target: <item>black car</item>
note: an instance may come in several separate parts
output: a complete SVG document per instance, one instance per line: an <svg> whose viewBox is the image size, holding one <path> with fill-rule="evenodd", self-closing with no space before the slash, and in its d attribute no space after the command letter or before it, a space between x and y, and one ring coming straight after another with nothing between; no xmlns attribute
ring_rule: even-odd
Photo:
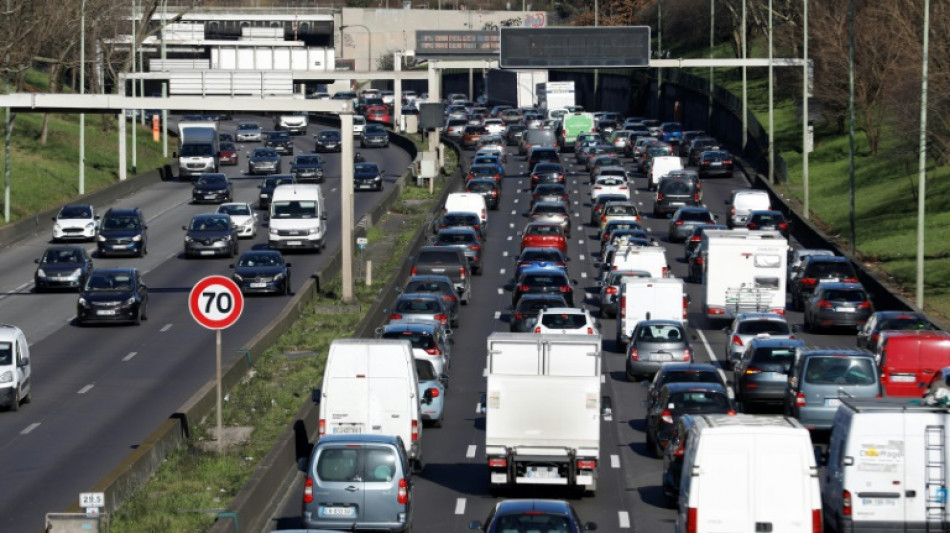
<svg viewBox="0 0 950 533"><path fill-rule="evenodd" d="M702 153L708 150L718 149L719 142L714 138L706 136L700 136L692 140L689 145L687 155L687 164L690 166L695 166L699 164Z"/></svg>
<svg viewBox="0 0 950 533"><path fill-rule="evenodd" d="M708 150L703 152L699 159L699 175L701 179L711 176L731 176L733 171L733 161L732 157L728 152L721 150Z"/></svg>
<svg viewBox="0 0 950 533"><path fill-rule="evenodd" d="M221 173L203 173L198 179L193 186L192 197L192 202L196 204L201 203L222 203L232 201L233 195L233 188L227 176Z"/></svg>
<svg viewBox="0 0 950 533"><path fill-rule="evenodd" d="M682 382L678 383L669 383L661 387L653 406L646 414L646 451L656 457L661 457L668 444L674 427L679 417L686 414L735 414L735 406L727 391L722 385L715 383L697 383Z"/></svg>
<svg viewBox="0 0 950 533"><path fill-rule="evenodd" d="M258 187L260 189L259 196L259 200L258 204L260 209L268 209L271 203L271 199L275 188L280 185L290 184L294 184L295 181L292 175L275 174L263 179L261 183Z"/></svg>
<svg viewBox="0 0 950 533"><path fill-rule="evenodd" d="M143 214L139 208L111 208L103 216L99 232L96 239L97 245L97 253L102 257L110 255L132 255L142 257L148 253L148 228Z"/></svg>
<svg viewBox="0 0 950 533"><path fill-rule="evenodd" d="M523 295L531 293L559 294L563 296L569 307L573 307L573 284L562 268L550 268L536 267L525 269L515 284L512 294L512 305L516 306Z"/></svg>
<svg viewBox="0 0 950 533"><path fill-rule="evenodd" d="M84 286L85 282L93 268L93 262L85 248L78 246L57 246L47 248L42 257L34 260L38 265L34 275L34 285L37 292L49 289L66 288L80 288Z"/></svg>
<svg viewBox="0 0 950 533"><path fill-rule="evenodd" d="M487 517L485 523L474 521L469 524L469 529L482 531L486 533L532 532L580 533L584 531L592 531L597 529L597 525L591 522L587 523L582 523L575 510L568 502L559 500L534 500L509 499L497 503Z"/></svg>
<svg viewBox="0 0 950 533"><path fill-rule="evenodd" d="M229 215L216 213L194 215L189 225L181 227L186 233L184 240L184 254L186 258L213 256L236 256L239 249L237 228L232 222Z"/></svg>
<svg viewBox="0 0 950 533"><path fill-rule="evenodd" d="M383 126L379 124L367 124L364 129L361 139L360 144L362 148L371 147L380 147L384 148L389 146L389 134Z"/></svg>
<svg viewBox="0 0 950 533"><path fill-rule="evenodd" d="M77 305L77 324L82 325L98 322L128 322L138 325L143 320L147 320L148 298L148 290L136 268L109 268L107 269L94 269L90 274L80 294Z"/></svg>
<svg viewBox="0 0 950 533"><path fill-rule="evenodd" d="M509 328L511 332L532 332L537 320L539 314L541 310L551 308L560 308L569 307L563 296L555 294L526 294L520 298L517 305L513 309L509 319Z"/></svg>
<svg viewBox="0 0 950 533"><path fill-rule="evenodd" d="M499 190L498 185L494 179L488 178L470 179L465 186L465 191L469 192L482 194L485 199L487 208L491 210L497 210L499 202Z"/></svg>
<svg viewBox="0 0 950 533"><path fill-rule="evenodd" d="M342 137L339 130L323 130L316 134L315 135L315 151L320 152L340 152L342 148Z"/></svg>
<svg viewBox="0 0 950 533"><path fill-rule="evenodd" d="M383 177L382 172L375 162L364 162L354 164L354 190L358 190L367 189L379 191L383 189Z"/></svg>
<svg viewBox="0 0 950 533"><path fill-rule="evenodd" d="M282 155L293 155L293 138L288 131L273 131L268 133L264 146L272 148Z"/></svg>
<svg viewBox="0 0 950 533"><path fill-rule="evenodd" d="M481 223L480 217L477 213L463 212L450 212L444 214L440 219L436 219L432 225L432 233L435 234L443 229L458 226L471 227L479 231L483 239L485 238L485 230Z"/></svg>
<svg viewBox="0 0 950 533"><path fill-rule="evenodd" d="M669 443L663 454L662 490L668 507L675 508L677 504L680 491L680 482L682 467L688 441L689 432L693 425L695 418L690 414L679 417L670 434Z"/></svg>
<svg viewBox="0 0 950 533"><path fill-rule="evenodd" d="M522 138L527 127L523 124L509 124L503 134L507 146L517 146Z"/></svg>
<svg viewBox="0 0 950 533"><path fill-rule="evenodd" d="M711 224L702 224L694 227L690 236L686 239L685 244L684 259L688 260L693 251L697 248L702 240L706 230L726 230L729 228L725 225Z"/></svg>
<svg viewBox="0 0 950 533"><path fill-rule="evenodd" d="M858 330L856 340L857 347L876 352L880 339L880 332L885 330L916 331L935 331L940 329L930 321L925 314L919 312L901 311L877 311L871 315L863 327Z"/></svg>
<svg viewBox="0 0 950 533"><path fill-rule="evenodd" d="M262 148L255 148L248 156L248 174L271 174L280 173L281 169L281 155L273 148Z"/></svg>
<svg viewBox="0 0 950 533"><path fill-rule="evenodd" d="M281 253L275 250L250 250L242 253L236 264L229 265L234 271L231 278L240 286L242 294L250 294L265 293L285 295L290 294L291 280L291 264L285 261Z"/></svg>
<svg viewBox="0 0 950 533"><path fill-rule="evenodd" d="M837 281L851 283L857 283L858 279L852 264L848 258L837 256L823 256L812 255L806 256L799 269L799 275L794 278L790 289L793 310L803 310L804 303L808 300L818 284L824 281Z"/></svg>
<svg viewBox="0 0 950 533"><path fill-rule="evenodd" d="M297 183L322 183L325 177L324 170L324 160L319 154L302 154L295 156L292 162L290 172Z"/></svg>
<svg viewBox="0 0 950 533"><path fill-rule="evenodd" d="M694 180L683 177L668 177L661 177L656 193L653 214L655 218L668 217L682 206L700 206L701 202L698 179Z"/></svg>
<svg viewBox="0 0 950 533"><path fill-rule="evenodd" d="M747 220L746 227L751 230L774 230L779 232L787 239L789 236L789 225L782 212L773 210L755 210L750 212Z"/></svg>

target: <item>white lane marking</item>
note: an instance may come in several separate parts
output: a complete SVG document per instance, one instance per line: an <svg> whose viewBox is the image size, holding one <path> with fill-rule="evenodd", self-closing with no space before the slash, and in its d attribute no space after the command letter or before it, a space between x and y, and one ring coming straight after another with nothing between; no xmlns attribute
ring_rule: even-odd
<svg viewBox="0 0 950 533"><path fill-rule="evenodd" d="M19 293L32 285L32 282L26 282L16 287L9 293L0 296L0 300L5 299L14 293ZM72 321L71 319L66 322Z"/></svg>
<svg viewBox="0 0 950 533"><path fill-rule="evenodd" d="M129 361L137 355L137 352L130 352L129 354L122 358L122 361L125 362Z"/></svg>
<svg viewBox="0 0 950 533"><path fill-rule="evenodd" d="M498 320L499 318L500 320L501 313L500 311L496 311L494 314L494 319Z"/></svg>
<svg viewBox="0 0 950 533"><path fill-rule="evenodd" d="M600 380L603 385L606 381L606 376L605 374L601 374L600 376Z"/></svg>
<svg viewBox="0 0 950 533"><path fill-rule="evenodd" d="M639 206L643 206L643 202L638 202L638 204Z"/></svg>
<svg viewBox="0 0 950 533"><path fill-rule="evenodd" d="M614 454L610 456L610 460L611 468L616 468L614 469L620 468L620 462L619 455Z"/></svg>
<svg viewBox="0 0 950 533"><path fill-rule="evenodd" d="M481 404L479 401L476 405L475 413L477 414L481 414Z"/></svg>
<svg viewBox="0 0 950 533"><path fill-rule="evenodd" d="M512 237L510 234L507 238L508 241L512 241Z"/></svg>
<svg viewBox="0 0 950 533"><path fill-rule="evenodd" d="M585 259L585 256L582 254L579 255L579 260L582 261L586 260Z"/></svg>
<svg viewBox="0 0 950 533"><path fill-rule="evenodd" d="M466 503L466 498L457 498L455 509L455 515L463 515L465 511Z"/></svg>
<svg viewBox="0 0 950 533"><path fill-rule="evenodd" d="M581 277L586 279L587 277L587 272L582 272L581 275Z"/></svg>
<svg viewBox="0 0 950 533"><path fill-rule="evenodd" d="M466 456L466 458L470 458L470 459L475 457L477 449L477 445L472 444L467 447Z"/></svg>
<svg viewBox="0 0 950 533"><path fill-rule="evenodd" d="M165 332L171 329L173 325L172 323L168 323L160 329L160 332Z"/></svg>
<svg viewBox="0 0 950 533"><path fill-rule="evenodd" d="M579 245L584 245L584 241L585 242L583 239L579 239L578 242Z"/></svg>
<svg viewBox="0 0 950 533"><path fill-rule="evenodd" d="M619 523L619 527L623 529L630 529L630 524L629 513L626 511L619 511L618 513Z"/></svg>
<svg viewBox="0 0 950 533"><path fill-rule="evenodd" d="M503 296L504 292L503 288L498 288L498 294Z"/></svg>
<svg viewBox="0 0 950 533"><path fill-rule="evenodd" d="M24 435L28 434L41 425L40 423L33 423L28 426L20 432L20 433Z"/></svg>
<svg viewBox="0 0 950 533"><path fill-rule="evenodd" d="M513 223L509 223L509 228L513 229L515 228L515 224Z"/></svg>
<svg viewBox="0 0 950 533"><path fill-rule="evenodd" d="M500 274L503 275L506 273L506 269L502 268L504 269L500 269Z"/></svg>
<svg viewBox="0 0 950 533"><path fill-rule="evenodd" d="M512 210L511 215L513 215L513 216L517 214L518 213L514 210Z"/></svg>
<svg viewBox="0 0 950 533"><path fill-rule="evenodd" d="M716 362L713 352L705 336L701 330L697 328L697 332L707 352L710 362Z"/></svg>
<svg viewBox="0 0 950 533"><path fill-rule="evenodd" d="M78 391L77 390L77 394L84 394L90 390L94 387L94 384L88 384L82 388Z"/></svg>
<svg viewBox="0 0 950 533"><path fill-rule="evenodd" d="M504 256L502 257L507 257L508 255L508 251L503 251L502 255Z"/></svg>
<svg viewBox="0 0 950 533"><path fill-rule="evenodd" d="M517 199L516 197L513 201L513 203L517 204L519 201L518 197Z"/></svg>

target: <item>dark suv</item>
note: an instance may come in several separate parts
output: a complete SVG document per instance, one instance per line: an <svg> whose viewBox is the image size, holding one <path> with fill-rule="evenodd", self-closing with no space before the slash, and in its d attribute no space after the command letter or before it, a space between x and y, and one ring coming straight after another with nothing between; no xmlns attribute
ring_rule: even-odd
<svg viewBox="0 0 950 533"><path fill-rule="evenodd" d="M425 246L420 248L416 256L412 258L411 275L443 275L451 279L463 304L467 305L471 296L471 279L469 262L461 248L437 246Z"/></svg>
<svg viewBox="0 0 950 533"><path fill-rule="evenodd" d="M683 206L701 206L698 178L691 178L685 177L665 177L661 178L657 189L653 214L655 218L667 217Z"/></svg>
<svg viewBox="0 0 950 533"><path fill-rule="evenodd" d="M808 300L820 281L828 281L854 283L858 282L857 276L851 263L847 258L836 256L807 256L799 269L799 274L794 280L790 290L793 310L803 310L804 303Z"/></svg>
<svg viewBox="0 0 950 533"><path fill-rule="evenodd" d="M98 255L102 257L113 255L132 255L141 257L147 254L148 250L147 242L148 238L146 222L144 216L139 208L111 208L104 214L96 241Z"/></svg>

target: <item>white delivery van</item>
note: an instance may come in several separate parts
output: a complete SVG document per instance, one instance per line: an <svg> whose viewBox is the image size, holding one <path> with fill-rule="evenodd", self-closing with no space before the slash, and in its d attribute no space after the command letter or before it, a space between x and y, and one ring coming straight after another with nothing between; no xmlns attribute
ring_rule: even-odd
<svg viewBox="0 0 950 533"><path fill-rule="evenodd" d="M704 232L704 242L699 245L705 250L703 284L703 311L709 319L733 319L739 313L763 312L785 314L788 246L787 240L777 231L752 231L742 228L733 230L708 230Z"/></svg>
<svg viewBox="0 0 950 533"><path fill-rule="evenodd" d="M747 189L732 190L730 199L725 201L726 205L730 205L727 223L729 228L741 227L745 227L750 212L756 210L771 210L771 200L767 191Z"/></svg>
<svg viewBox="0 0 950 533"><path fill-rule="evenodd" d="M950 411L947 407L909 404L906 398L865 399L842 399L835 416L829 444L824 483L823 503L825 522L839 532L892 531L911 532L946 531L950 507L947 496L948 468L950 444Z"/></svg>
<svg viewBox="0 0 950 533"><path fill-rule="evenodd" d="M217 125L214 121L184 122L178 123L178 151L173 153L173 157L178 159L179 165L179 177L195 178L203 173L217 173L219 168L219 160L220 152Z"/></svg>
<svg viewBox="0 0 950 533"><path fill-rule="evenodd" d="M272 195L269 219L269 237L268 241L270 248L282 250L310 250L321 251L325 246L327 230L327 216L322 188L319 184L287 184L276 187Z"/></svg>
<svg viewBox="0 0 950 533"><path fill-rule="evenodd" d="M675 320L687 323L688 301L683 280L678 278L656 278L624 277L620 283L616 339L620 348L624 348L629 341L631 334L637 323L643 320Z"/></svg>
<svg viewBox="0 0 950 533"><path fill-rule="evenodd" d="M320 436L338 434L380 434L400 437L409 448L410 456L417 465L421 465L422 450L421 445L422 422L418 392L418 381L411 343L407 340L383 339L337 339L330 344L321 388L314 391L314 401L319 407L318 431Z"/></svg>
<svg viewBox="0 0 950 533"><path fill-rule="evenodd" d="M810 433L794 419L789 417L754 415L695 415L684 448L675 532L680 533L732 532L820 533L822 521L820 485Z"/></svg>
<svg viewBox="0 0 950 533"><path fill-rule="evenodd" d="M650 170L649 181L648 185L650 190L656 190L658 186L660 179L675 170L683 170L684 168L681 157L676 156L654 156Z"/></svg>
<svg viewBox="0 0 950 533"><path fill-rule="evenodd" d="M649 272L651 277L658 278L668 277L669 267L664 248L659 246L646 246L626 245L618 248L613 257L609 270L616 271L644 271ZM607 272L605 269L601 281L606 279Z"/></svg>
<svg viewBox="0 0 950 533"><path fill-rule="evenodd" d="M443 213L456 212L469 212L478 214L483 225L487 229L487 205L484 196L479 193L450 193L447 197L445 201Z"/></svg>
<svg viewBox="0 0 950 533"><path fill-rule="evenodd" d="M17 411L20 405L31 401L31 371L30 350L24 334L17 326L2 324L0 328L0 405L12 411Z"/></svg>

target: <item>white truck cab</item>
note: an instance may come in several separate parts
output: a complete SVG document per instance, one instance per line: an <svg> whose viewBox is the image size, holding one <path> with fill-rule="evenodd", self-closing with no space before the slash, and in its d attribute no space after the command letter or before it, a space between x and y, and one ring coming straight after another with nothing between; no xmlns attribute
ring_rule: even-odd
<svg viewBox="0 0 950 533"><path fill-rule="evenodd" d="M276 187L273 193L270 207L269 234L268 241L270 248L282 250L313 250L319 252L325 247L327 228L327 215L321 186L317 184L287 184Z"/></svg>
<svg viewBox="0 0 950 533"><path fill-rule="evenodd" d="M7 407L10 411L17 411L21 404L29 403L31 399L31 367L29 346L23 332L16 326L4 324L0 326L0 405Z"/></svg>

